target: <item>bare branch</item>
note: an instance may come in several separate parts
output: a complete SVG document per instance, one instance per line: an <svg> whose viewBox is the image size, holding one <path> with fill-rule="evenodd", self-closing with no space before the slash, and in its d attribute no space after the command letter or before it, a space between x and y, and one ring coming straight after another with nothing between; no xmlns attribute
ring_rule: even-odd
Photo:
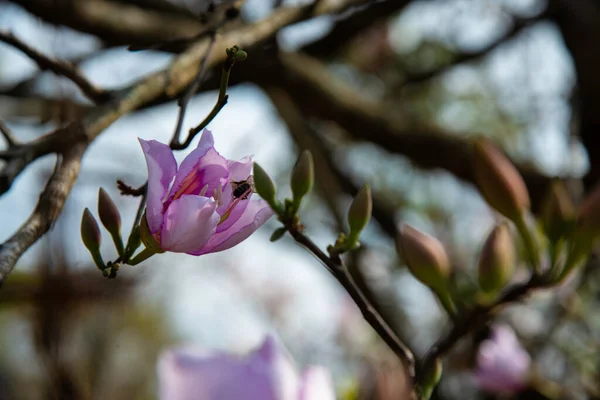
<svg viewBox="0 0 600 400"><path fill-rule="evenodd" d="M39 154L53 152L62 153L62 159L43 192L33 213L21 228L10 238L0 246L0 283L11 272L20 256L48 230L59 214L78 174L81 157L90 142L115 121L124 115L164 96L176 96L189 85L198 74L199 64L209 46L209 39L204 38L191 46L188 50L175 58L167 68L138 81L128 88L120 91L113 101L97 108L88 115L78 129L71 129L76 132L71 138L59 131L53 132L35 141L43 141L45 145L30 143L22 146L33 146ZM356 2L351 0L346 2L341 2L293 7L279 9L267 18L256 23L227 31L218 37L214 47L225 49L235 42L244 48L250 48L273 37L280 29L288 25L325 13L342 11ZM207 69L226 61L226 52L217 52L207 60ZM7 157L15 155L5 154ZM70 139L65 141L65 136Z"/></svg>
<svg viewBox="0 0 600 400"><path fill-rule="evenodd" d="M102 102L108 98L108 93L102 90L97 88L79 71L77 67L61 60L51 58L39 52L17 38L12 33L0 30L0 41L4 42L16 48L35 61L42 70L49 70L59 75L64 76L74 82L88 98L95 102Z"/></svg>
<svg viewBox="0 0 600 400"><path fill-rule="evenodd" d="M353 138L372 142L391 152L406 156L417 166L424 169L444 169L463 181L475 183L471 163L471 146L468 140L446 132L437 127L411 123L400 113L398 104L385 104L366 98L358 91L338 79L318 60L296 53L280 53L279 60L268 64L268 69L264 62L260 65L250 60L245 67L251 79L262 86L267 86L275 80L280 87L292 95L294 100L307 114L334 121L347 131ZM550 178L525 168L520 168L531 194L534 205L539 204L549 182Z"/></svg>
<svg viewBox="0 0 600 400"><path fill-rule="evenodd" d="M8 147L12 147L16 145L17 141L14 137L12 133L1 118L0 119L0 132L6 140Z"/></svg>
<svg viewBox="0 0 600 400"><path fill-rule="evenodd" d="M79 173L81 158L88 144L88 141L78 141L65 151L56 163L55 171L48 181L45 188L40 195L38 202L33 212L28 219L10 238L0 245L0 287L7 276L11 272L20 256L44 234L48 231L57 219L72 188ZM75 124L70 128L80 131L84 129L81 125Z"/></svg>

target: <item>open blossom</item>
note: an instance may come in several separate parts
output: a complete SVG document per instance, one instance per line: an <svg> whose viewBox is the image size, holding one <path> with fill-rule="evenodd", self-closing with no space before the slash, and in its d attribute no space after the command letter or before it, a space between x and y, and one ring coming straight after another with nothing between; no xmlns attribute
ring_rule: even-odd
<svg viewBox="0 0 600 400"><path fill-rule="evenodd" d="M154 140L147 141L139 139L146 158L148 169L148 181L146 217L149 231L163 250L199 255L226 250L238 244L247 238L267 220L272 216L273 212L264 200L250 200L251 190L236 198L234 194L236 182L247 181L252 169L252 160L249 156L240 161L229 160L223 157L215 150L213 137L210 131L204 130L197 148L186 157L179 167L169 146Z"/></svg>
<svg viewBox="0 0 600 400"><path fill-rule="evenodd" d="M169 350L161 355L158 363L159 395L161 400L301 400L335 400L334 389L328 372L321 367L312 367L306 370L302 376L298 376L291 361L285 352L279 348L272 337L268 336L261 347L245 357L239 357L224 353L210 353L199 349L185 348Z"/></svg>
<svg viewBox="0 0 600 400"><path fill-rule="evenodd" d="M499 393L513 393L523 389L527 386L528 376L531 361L529 355L526 351L520 344L514 332L509 326L503 325L497 325L492 328L492 333L490 338L483 341L480 346L477 355L477 368L475 376L482 389L492 392Z"/></svg>

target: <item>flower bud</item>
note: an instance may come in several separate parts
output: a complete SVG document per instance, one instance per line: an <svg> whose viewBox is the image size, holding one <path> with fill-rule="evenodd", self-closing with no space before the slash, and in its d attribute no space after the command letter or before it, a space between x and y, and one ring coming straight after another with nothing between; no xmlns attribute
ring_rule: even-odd
<svg viewBox="0 0 600 400"><path fill-rule="evenodd" d="M88 208L85 209L82 215L81 226L81 235L83 243L90 252L99 251L100 246L101 242L101 234L97 222Z"/></svg>
<svg viewBox="0 0 600 400"><path fill-rule="evenodd" d="M541 221L545 232L548 238L553 242L558 241L568 230L570 224L573 220L575 215L575 210L571 199L563 183L559 180L554 180L551 185L542 205Z"/></svg>
<svg viewBox="0 0 600 400"><path fill-rule="evenodd" d="M314 179L314 168L312 155L309 150L304 150L299 157L292 171L291 178L291 187L293 195L293 200L296 207L299 207L302 199L307 193L309 193L313 185Z"/></svg>
<svg viewBox="0 0 600 400"><path fill-rule="evenodd" d="M520 220L524 211L528 210L530 206L530 201L528 192L524 182L521 176L509 159L487 140L480 140L475 143L474 160L474 169L475 181L482 195L489 205L508 218L513 221Z"/></svg>
<svg viewBox="0 0 600 400"><path fill-rule="evenodd" d="M421 394L423 399L429 399L433 391L441 379L443 370L443 366L440 358L438 357L432 361L431 367L426 370L421 383L420 388Z"/></svg>
<svg viewBox="0 0 600 400"><path fill-rule="evenodd" d="M586 197L580 205L577 211L577 232L589 236L590 239L594 239L600 235L600 183Z"/></svg>
<svg viewBox="0 0 600 400"><path fill-rule="evenodd" d="M266 172L259 164L255 162L254 165L254 171L253 176L254 184L256 191L273 209L277 209L278 206L275 198L276 192L276 188L274 183L270 177Z"/></svg>
<svg viewBox="0 0 600 400"><path fill-rule="evenodd" d="M480 256L478 270L479 285L482 290L487 293L494 293L504 288L511 278L514 271L515 261L515 251L513 242L507 224L499 224L492 230L483 246Z"/></svg>
<svg viewBox="0 0 600 400"><path fill-rule="evenodd" d="M121 222L121 217L118 209L115 204L107 193L103 188L100 188L98 195L98 211L100 219L104 227L112 234L116 233L117 235L120 234Z"/></svg>
<svg viewBox="0 0 600 400"><path fill-rule="evenodd" d="M451 268L448 256L442 244L435 238L423 233L408 225L403 225L400 230L400 234L397 241L398 246L410 271L415 278L436 292L445 292L448 278L450 274Z"/></svg>
<svg viewBox="0 0 600 400"><path fill-rule="evenodd" d="M273 232L270 238L270 242L274 242L280 239L284 236L287 231L288 230L284 227L280 227Z"/></svg>
<svg viewBox="0 0 600 400"><path fill-rule="evenodd" d="M90 252L95 263L99 269L104 269L105 266L100 253L101 235L97 222L87 207L82 214L81 226L80 228L82 240L85 246Z"/></svg>
<svg viewBox="0 0 600 400"><path fill-rule="evenodd" d="M367 225L371 217L372 209L372 201L370 187L367 183L361 189L354 199L348 211L347 218L350 229L349 240L355 243L361 232Z"/></svg>

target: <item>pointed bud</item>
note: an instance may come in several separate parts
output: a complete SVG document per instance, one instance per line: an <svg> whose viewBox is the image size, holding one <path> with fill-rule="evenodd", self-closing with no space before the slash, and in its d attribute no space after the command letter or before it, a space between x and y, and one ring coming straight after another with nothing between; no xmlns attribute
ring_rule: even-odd
<svg viewBox="0 0 600 400"><path fill-rule="evenodd" d="M494 293L500 290L506 286L513 274L515 263L515 252L514 245L507 224L501 224L494 227L483 246L480 256L478 270L479 285L482 290L487 293Z"/></svg>
<svg viewBox="0 0 600 400"><path fill-rule="evenodd" d="M273 232L270 238L270 242L274 242L280 239L284 236L287 231L288 230L284 227L280 227Z"/></svg>
<svg viewBox="0 0 600 400"><path fill-rule="evenodd" d="M100 219L104 227L108 230L112 237L114 243L119 255L123 258L124 252L123 243L120 230L121 228L121 217L117 207L103 188L100 187L98 197L98 211Z"/></svg>
<svg viewBox="0 0 600 400"><path fill-rule="evenodd" d="M100 188L98 195L98 211L100 219L105 228L112 234L115 232L120 232L121 224L121 217L118 209L115 204L107 193L103 188Z"/></svg>
<svg viewBox="0 0 600 400"><path fill-rule="evenodd" d="M254 184L256 191L275 211L278 207L277 202L275 198L276 192L276 188L274 183L270 177L266 172L259 164L255 162L254 165L254 172L253 176Z"/></svg>
<svg viewBox="0 0 600 400"><path fill-rule="evenodd" d="M309 150L304 150L299 157L292 171L291 178L291 189L292 189L294 205L298 208L300 205L302 199L312 188L314 180L314 168L312 155Z"/></svg>
<svg viewBox="0 0 600 400"><path fill-rule="evenodd" d="M367 225L371 217L372 209L372 201L370 187L367 183L361 189L354 199L349 209L347 218L350 229L348 237L351 242L356 242L361 232Z"/></svg>
<svg viewBox="0 0 600 400"><path fill-rule="evenodd" d="M588 194L580 205L577 211L577 231L578 233L587 235L592 240L600 236L600 183Z"/></svg>
<svg viewBox="0 0 600 400"><path fill-rule="evenodd" d="M400 234L397 241L398 248L402 255L407 266L414 277L436 292L445 292L451 269L449 258L442 244L435 238L419 231L408 225L403 225L400 230Z"/></svg>
<svg viewBox="0 0 600 400"><path fill-rule="evenodd" d="M571 224L575 217L575 211L573 203L563 183L559 180L553 181L545 198L542 207L541 220L544 231L549 239L553 242L556 242L567 233Z"/></svg>
<svg viewBox="0 0 600 400"><path fill-rule="evenodd" d="M474 160L474 171L476 183L482 195L489 205L508 218L513 221L520 220L524 212L530 208L530 202L529 195L523 179L511 161L487 140L480 140L475 143Z"/></svg>
<svg viewBox="0 0 600 400"><path fill-rule="evenodd" d="M91 254L94 261L98 268L102 270L105 266L100 253L101 235L100 230L96 221L89 209L86 207L82 215L81 226L80 228L82 240L85 246Z"/></svg>
<svg viewBox="0 0 600 400"><path fill-rule="evenodd" d="M83 243L90 252L99 250L101 242L101 234L96 220L88 208L85 209L82 215L81 226L81 235Z"/></svg>

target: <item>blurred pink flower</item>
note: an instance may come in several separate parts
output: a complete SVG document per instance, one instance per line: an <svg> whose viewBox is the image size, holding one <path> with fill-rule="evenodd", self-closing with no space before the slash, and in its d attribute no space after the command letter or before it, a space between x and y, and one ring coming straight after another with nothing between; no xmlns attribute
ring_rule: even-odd
<svg viewBox="0 0 600 400"><path fill-rule="evenodd" d="M139 139L146 158L148 169L148 180L146 216L149 230L163 250L198 255L222 251L237 245L248 237L273 215L273 211L264 200L250 200L251 192L237 198L233 196L233 182L245 181L251 174L253 162L250 156L240 161L227 160L215 150L213 137L210 131L204 130L197 148L188 155L178 168L176 161L170 148L166 145L154 140L147 141Z"/></svg>
<svg viewBox="0 0 600 400"><path fill-rule="evenodd" d="M497 393L513 393L519 391L527 386L529 369L531 361L529 355L526 351L520 344L513 330L508 325L497 325L492 328L492 333L490 338L483 341L480 346L477 355L477 367L475 376L481 388L487 391Z"/></svg>
<svg viewBox="0 0 600 400"><path fill-rule="evenodd" d="M274 339L268 336L260 348L243 358L223 353L209 353L189 348L169 350L161 355L158 363L159 395L161 400L235 400L239 399L250 400L335 400L335 395L331 379L327 371L321 367L312 367L305 371L302 377L298 376L291 361L285 352L277 346Z"/></svg>

